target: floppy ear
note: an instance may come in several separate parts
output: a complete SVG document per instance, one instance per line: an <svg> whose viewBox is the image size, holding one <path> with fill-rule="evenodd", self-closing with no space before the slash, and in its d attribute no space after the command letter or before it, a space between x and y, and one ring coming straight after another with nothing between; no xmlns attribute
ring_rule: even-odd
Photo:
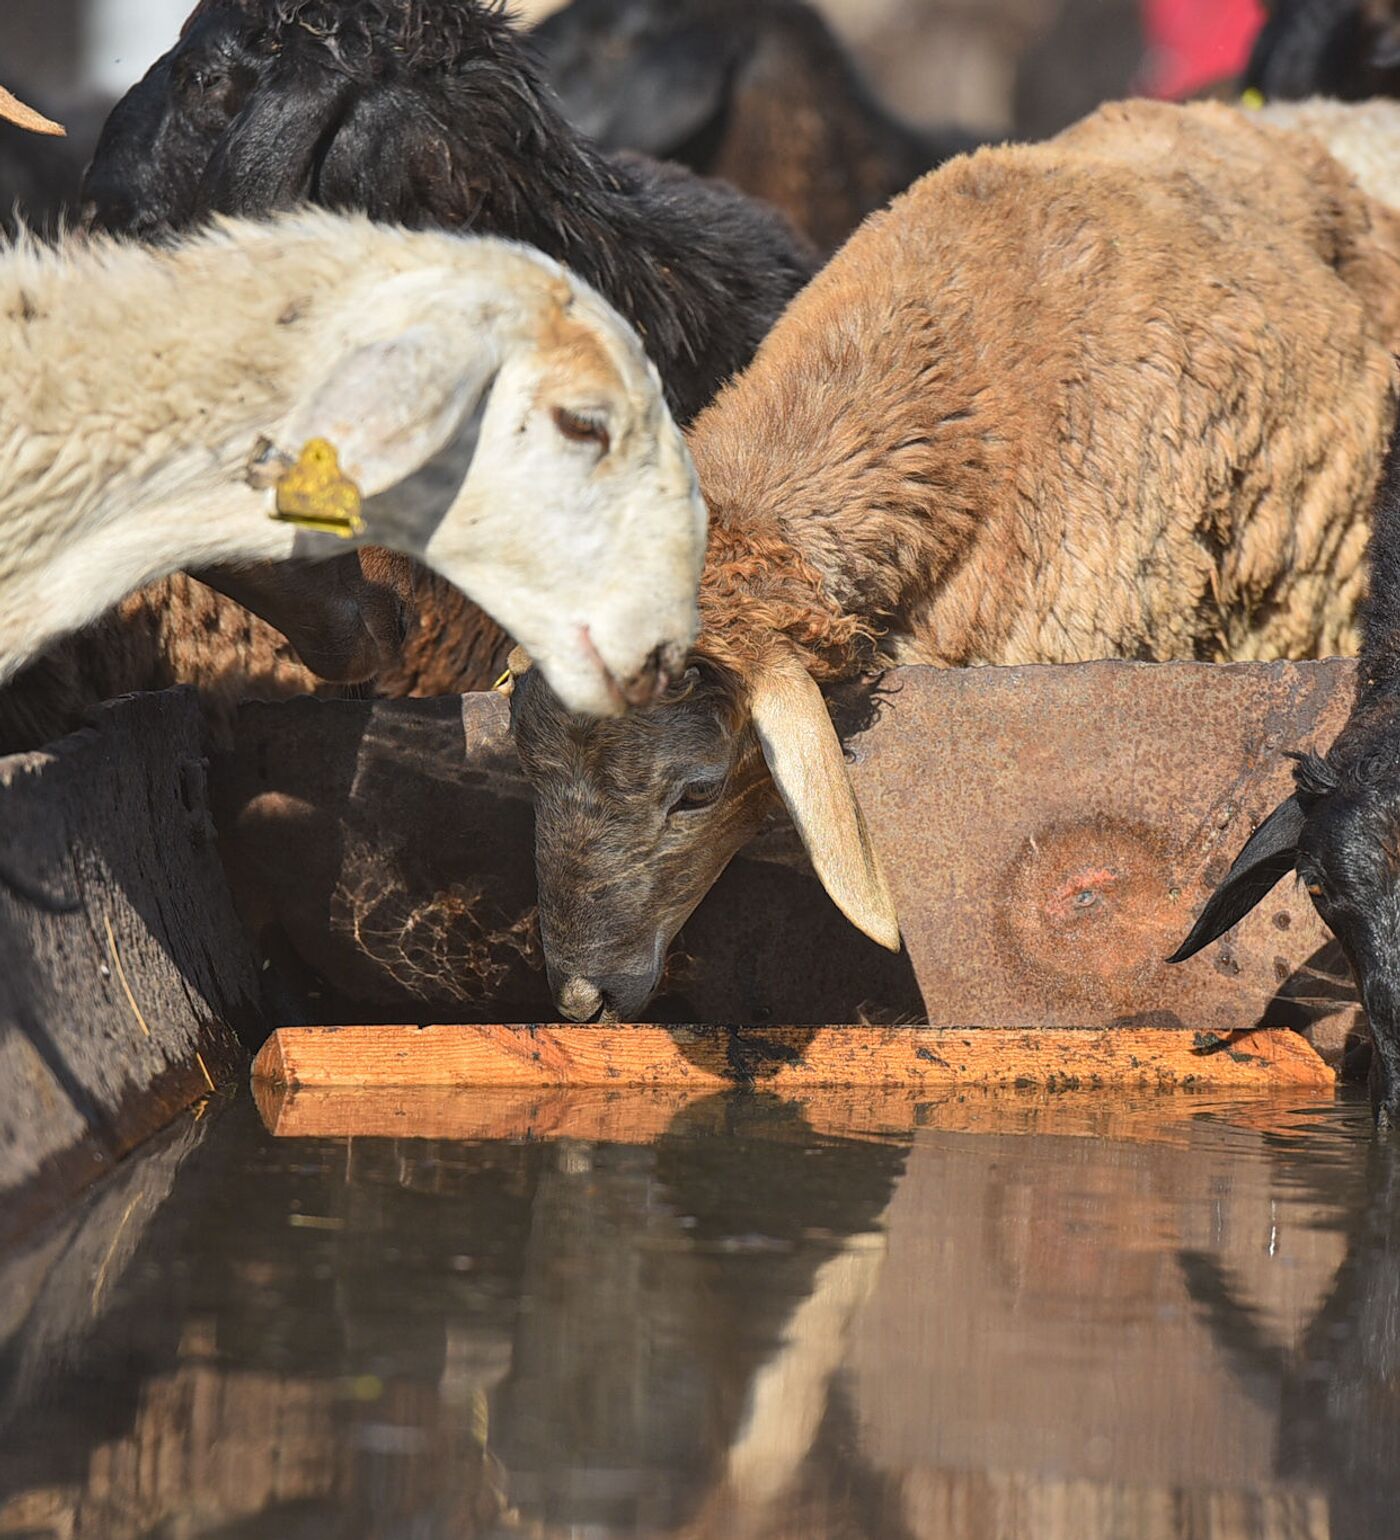
<svg viewBox="0 0 1400 1540"><path fill-rule="evenodd" d="M1280 880L1295 868L1299 841L1307 818L1295 794L1274 810L1246 844L1222 884L1214 891L1189 935L1167 962L1174 964L1190 958L1237 923L1264 898Z"/></svg>
<svg viewBox="0 0 1400 1540"><path fill-rule="evenodd" d="M66 130L63 126L50 120L18 100L8 91L0 86L0 118L32 132L52 136L66 136Z"/></svg>
<svg viewBox="0 0 1400 1540"><path fill-rule="evenodd" d="M893 899L847 772L843 751L819 687L796 658L782 653L755 679L750 700L752 719L768 768L824 887L843 914L869 937L893 952L900 949L899 925Z"/></svg>
<svg viewBox="0 0 1400 1540"><path fill-rule="evenodd" d="M357 348L332 366L317 388L293 409L278 437L277 448L294 458L311 439L326 439L337 453L340 467L365 497L394 488L422 470L451 445L455 451L443 472L451 484L431 491L456 493L475 447L475 434L498 361L487 336L478 348L465 350L442 329L429 324L406 329L396 337Z"/></svg>
<svg viewBox="0 0 1400 1540"><path fill-rule="evenodd" d="M221 136L204 171L198 197L198 212L261 216L313 198L318 164L336 133L353 91L351 81L302 58L283 57Z"/></svg>

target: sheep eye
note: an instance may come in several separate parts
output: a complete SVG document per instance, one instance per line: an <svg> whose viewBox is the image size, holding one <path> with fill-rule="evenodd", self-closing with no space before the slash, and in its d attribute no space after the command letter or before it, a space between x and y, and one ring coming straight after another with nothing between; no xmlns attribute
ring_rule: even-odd
<svg viewBox="0 0 1400 1540"><path fill-rule="evenodd" d="M684 786L670 809L672 813L698 810L712 806L719 800L726 783L724 778L710 779L693 781Z"/></svg>
<svg viewBox="0 0 1400 1540"><path fill-rule="evenodd" d="M610 435L606 423L601 417L573 411L563 407L554 407L553 420L559 432L571 442L596 444L604 456L610 450Z"/></svg>

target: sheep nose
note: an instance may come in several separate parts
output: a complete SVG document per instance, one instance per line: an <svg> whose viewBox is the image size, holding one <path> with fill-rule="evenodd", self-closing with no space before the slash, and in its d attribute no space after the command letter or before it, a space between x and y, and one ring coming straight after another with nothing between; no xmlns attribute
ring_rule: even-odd
<svg viewBox="0 0 1400 1540"><path fill-rule="evenodd" d="M604 1005L602 992L594 983L581 977L573 977L566 982L558 992L557 1001L560 1010L568 1020L584 1023L596 1020Z"/></svg>

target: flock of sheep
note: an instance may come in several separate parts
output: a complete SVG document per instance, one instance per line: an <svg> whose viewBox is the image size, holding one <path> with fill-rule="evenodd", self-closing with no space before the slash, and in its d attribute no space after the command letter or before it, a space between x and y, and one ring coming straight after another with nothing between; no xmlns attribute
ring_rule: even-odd
<svg viewBox="0 0 1400 1540"><path fill-rule="evenodd" d="M1111 104L1045 144L970 147L956 135L920 135L874 102L805 0L576 0L527 40L491 0L200 0L176 44L111 113L82 187L81 232L0 251L0 685L0 751L29 746L72 725L93 698L180 681L217 703L331 679L404 695L485 687L510 644L511 725L536 800L541 932L557 1004L570 1019L636 1019L657 987L671 940L733 855L784 805L833 901L870 937L897 949L899 924L822 692L887 665L1300 658L1362 648L1362 687L1351 723L1330 756L1301 762L1296 793L1254 837L1179 955L1218 937L1295 866L1350 955L1372 1023L1377 1108L1400 1120L1400 448L1389 450L1400 392L1400 103ZM1366 91L1400 28L1384 0L1276 6L1252 74L1287 63L1291 89L1348 91L1318 17L1344 17Z"/></svg>

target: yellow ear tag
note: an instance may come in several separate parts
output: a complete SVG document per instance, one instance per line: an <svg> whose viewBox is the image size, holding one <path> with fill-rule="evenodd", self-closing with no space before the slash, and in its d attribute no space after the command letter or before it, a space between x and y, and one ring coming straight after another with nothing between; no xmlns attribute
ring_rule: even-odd
<svg viewBox="0 0 1400 1540"><path fill-rule="evenodd" d="M1239 104L1244 108L1250 110L1258 110L1265 106L1265 98L1262 92L1256 88L1251 88L1242 93Z"/></svg>
<svg viewBox="0 0 1400 1540"><path fill-rule="evenodd" d="M341 471L336 450L327 439L313 438L306 443L298 461L277 480L274 519L319 532L332 534L348 539L361 535L365 527L361 512L362 498L356 483Z"/></svg>
<svg viewBox="0 0 1400 1540"><path fill-rule="evenodd" d="M495 682L492 687L492 691L508 696L513 692L514 684L514 676L511 670L507 669Z"/></svg>

